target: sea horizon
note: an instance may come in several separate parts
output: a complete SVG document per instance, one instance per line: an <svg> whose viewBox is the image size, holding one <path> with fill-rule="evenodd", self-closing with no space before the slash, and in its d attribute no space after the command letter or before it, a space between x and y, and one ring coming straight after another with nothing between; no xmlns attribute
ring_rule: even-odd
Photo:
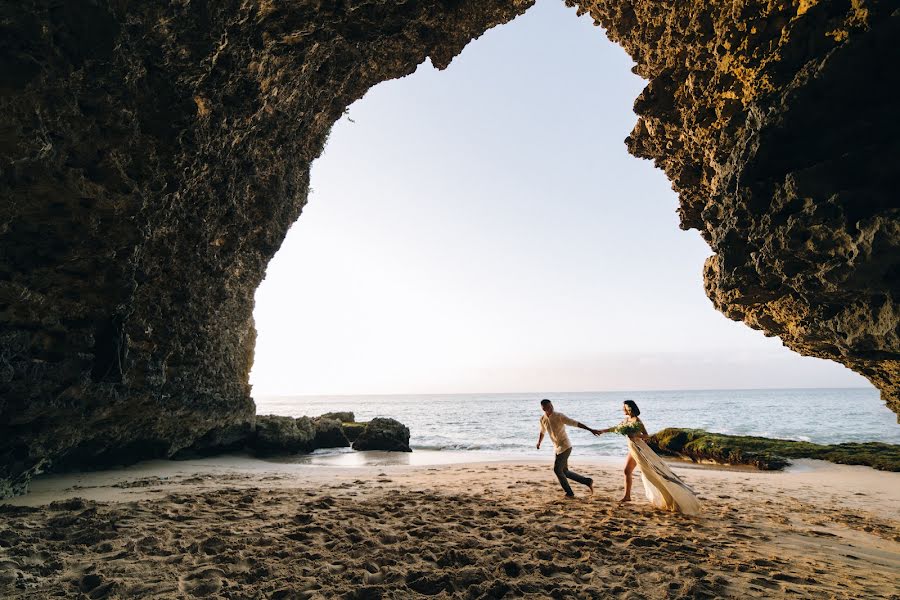
<svg viewBox="0 0 900 600"><path fill-rule="evenodd" d="M445 451L527 457L542 456L547 452L535 448L540 414L539 398L550 397L559 411L594 428L611 427L622 419L622 400L633 399L640 406L642 419L651 433L670 427L693 428L731 435L753 436L828 444L875 441L900 445L900 428L893 413L885 406L876 388L766 388L744 389L594 391L590 392L520 392L336 395L318 394L256 397L257 413L301 417L313 417L329 412L352 411L359 422L378 417L393 417L410 428L412 450ZM571 429L570 437L575 447L575 456L625 456L627 448L620 436L606 435L595 437L583 430Z"/></svg>
<svg viewBox="0 0 900 600"><path fill-rule="evenodd" d="M261 393L257 396L251 393L252 399L263 398L326 397L391 397L428 396L504 395L519 394L542 395L561 394L618 393L679 392L683 393L694 392L729 391L734 392L747 391L808 390L871 390L879 392L874 386L801 386L794 387L780 386L769 387L762 386L757 387L661 388L630 389L614 390L570 390L540 391L505 391L499 392L491 391L453 392L418 392L334 393L320 392L312 393L305 392L291 393Z"/></svg>

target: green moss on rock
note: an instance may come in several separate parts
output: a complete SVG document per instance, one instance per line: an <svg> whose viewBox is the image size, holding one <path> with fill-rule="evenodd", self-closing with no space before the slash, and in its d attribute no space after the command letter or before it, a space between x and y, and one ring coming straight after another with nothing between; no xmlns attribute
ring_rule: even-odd
<svg viewBox="0 0 900 600"><path fill-rule="evenodd" d="M698 429L667 428L653 435L649 443L653 449L662 454L682 457L697 462L710 462L735 465L751 465L762 470L779 470L790 464L790 459L805 458L824 460L840 464L863 465L886 471L900 471L900 445L873 442L824 445L807 442L748 436L734 436L709 432Z"/></svg>
<svg viewBox="0 0 900 600"><path fill-rule="evenodd" d="M365 429L368 422L342 422L342 430L347 439L352 443L356 441Z"/></svg>

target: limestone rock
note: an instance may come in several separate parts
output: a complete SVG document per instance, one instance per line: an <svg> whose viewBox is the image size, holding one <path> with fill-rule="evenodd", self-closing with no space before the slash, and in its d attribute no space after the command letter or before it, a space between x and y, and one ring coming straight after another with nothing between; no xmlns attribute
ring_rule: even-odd
<svg viewBox="0 0 900 600"><path fill-rule="evenodd" d="M172 455L172 459L181 460L211 456L224 453L243 451L251 444L255 434L256 418L243 422L212 429L189 446L178 451Z"/></svg>
<svg viewBox="0 0 900 600"><path fill-rule="evenodd" d="M342 430L347 439L351 442L355 442L366 428L367 423L363 422L344 422L342 425Z"/></svg>
<svg viewBox="0 0 900 600"><path fill-rule="evenodd" d="M315 435L313 443L315 448L326 448L349 447L350 443L343 431L341 421L323 416L313 420L315 428Z"/></svg>
<svg viewBox="0 0 900 600"><path fill-rule="evenodd" d="M255 434L252 441L252 450L258 455L263 456L292 453L307 452L315 449L316 427L312 420L307 417L294 418L285 416L267 415L269 416L257 416Z"/></svg>
<svg viewBox="0 0 900 600"><path fill-rule="evenodd" d="M408 428L394 419L388 418L375 418L368 422L359 437L354 441L352 446L354 450L378 450L412 452L409 446L410 432Z"/></svg>
<svg viewBox="0 0 900 600"><path fill-rule="evenodd" d="M213 430L249 421L255 413L248 382L254 347L253 297L269 262L307 201L310 164L321 152L332 124L375 83L408 75L427 58L444 69L470 40L525 11L530 1L428 0L412 3L370 0L361 3L259 2L118 3L107 0L24 0L0 5L0 383L0 495L21 491L36 470L106 464L113 460L171 456Z"/></svg>
<svg viewBox="0 0 900 600"><path fill-rule="evenodd" d="M779 470L790 464L790 459L807 458L830 461L839 464L866 465L876 469L896 472L900 471L900 446L878 442L848 443L825 445L801 441L776 439L752 436L736 436L709 432L697 429L668 428L655 433L647 443L655 451L664 455L672 455L698 462L750 465L762 470Z"/></svg>
<svg viewBox="0 0 900 600"><path fill-rule="evenodd" d="M896 3L884 0L799 2L759 0L720 3L666 2L647 0L579 0L579 10L588 12L636 60L635 72L650 81L633 107L640 119L626 142L632 154L652 160L665 171L679 195L681 227L698 230L714 251L704 267L705 290L716 308L727 316L776 337L799 354L835 360L868 378L882 393L883 400L900 417L900 185L900 122L895 113L900 83L895 65L900 64L900 15Z"/></svg>
<svg viewBox="0 0 900 600"><path fill-rule="evenodd" d="M355 422L355 416L353 412L349 411L342 411L340 412L331 412L323 414L318 417L320 419L331 419L336 420L343 423L350 423Z"/></svg>

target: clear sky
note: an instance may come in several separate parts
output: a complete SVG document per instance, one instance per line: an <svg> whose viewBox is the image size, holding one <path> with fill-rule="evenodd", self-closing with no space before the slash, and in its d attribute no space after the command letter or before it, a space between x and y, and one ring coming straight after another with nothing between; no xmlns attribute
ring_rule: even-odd
<svg viewBox="0 0 900 600"><path fill-rule="evenodd" d="M585 17L579 18L559 0L544 0L522 17L473 41L446 71L436 71L427 61L411 76L377 85L335 126L323 156L313 164L310 202L271 263L256 296L257 347L251 379L255 395L629 390L722 388L868 386L868 381L835 363L798 356L773 339L718 314L702 290L702 264L711 251L696 231L680 231L676 214L677 198L661 170L629 155L623 142L637 120L630 107L645 83L631 72L632 60Z"/></svg>

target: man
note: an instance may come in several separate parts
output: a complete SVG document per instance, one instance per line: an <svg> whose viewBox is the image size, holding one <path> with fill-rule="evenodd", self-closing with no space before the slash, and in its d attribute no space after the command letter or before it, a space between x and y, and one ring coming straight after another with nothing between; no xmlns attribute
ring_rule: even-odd
<svg viewBox="0 0 900 600"><path fill-rule="evenodd" d="M599 431L593 429L560 413L555 411L551 400L543 399L540 404L544 413L540 420L540 432L536 449L540 449L545 433L548 433L555 448L555 456L554 471L564 491L567 498L573 498L574 494L567 480L571 479L588 487L593 495L593 480L568 470L568 459L571 454L572 446L565 429L567 425L581 428L591 432L595 435L599 435Z"/></svg>

